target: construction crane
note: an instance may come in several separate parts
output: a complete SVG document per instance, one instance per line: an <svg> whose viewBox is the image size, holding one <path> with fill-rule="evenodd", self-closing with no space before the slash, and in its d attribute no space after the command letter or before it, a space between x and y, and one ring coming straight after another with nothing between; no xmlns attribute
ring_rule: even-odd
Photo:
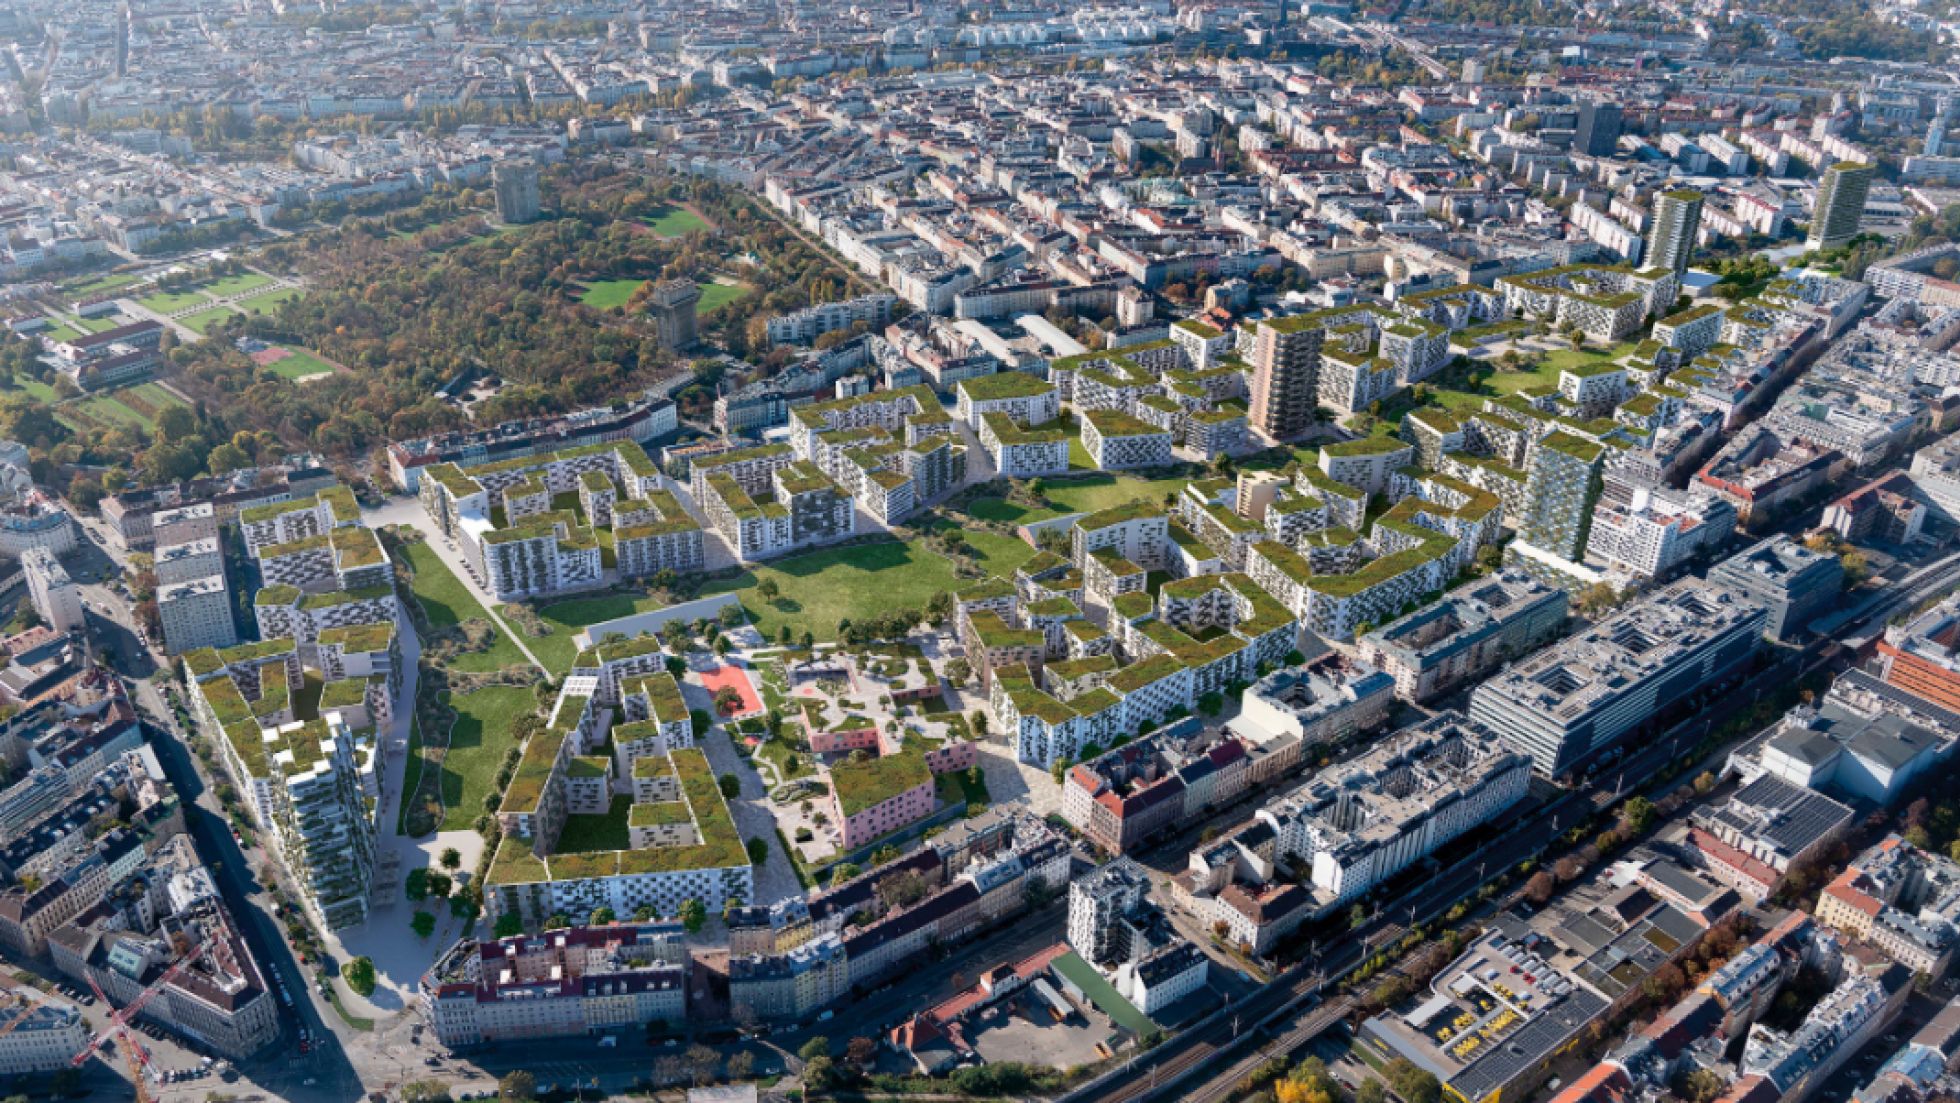
<svg viewBox="0 0 1960 1103"><path fill-rule="evenodd" d="M125 1007L112 1013L109 1024L88 1043L71 1061L71 1067L81 1068L111 1037L120 1037L124 1045L124 1056L129 1065L137 1103L150 1103L145 1080L151 1056L129 1033L128 1024L166 984L172 980L192 961L202 955L212 944L208 939L182 955ZM108 997L90 976L89 983L105 1006L113 1006Z"/></svg>

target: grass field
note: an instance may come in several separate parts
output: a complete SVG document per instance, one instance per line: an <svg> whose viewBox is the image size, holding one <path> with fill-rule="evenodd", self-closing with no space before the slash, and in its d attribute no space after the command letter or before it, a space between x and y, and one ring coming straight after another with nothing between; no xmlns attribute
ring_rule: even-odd
<svg viewBox="0 0 1960 1103"><path fill-rule="evenodd" d="M422 541L406 544L406 557L414 576L410 586L432 625L438 628L456 625L470 618L488 619L488 614L459 578L446 566L435 550ZM499 630L493 645L485 651L464 653L447 664L460 672L489 673L513 665L527 665L525 655Z"/></svg>
<svg viewBox="0 0 1960 1103"><path fill-rule="evenodd" d="M561 675L570 669L578 649L573 637L581 629L589 625L661 607L660 603L650 598L636 598L622 593L573 599L539 607L537 615L554 629L551 635L539 637L524 633L525 645L552 674ZM512 630L522 632L520 627Z"/></svg>
<svg viewBox="0 0 1960 1103"><path fill-rule="evenodd" d="M990 497L977 498L967 507L970 513L979 519L1019 524L1080 512L1091 512L1141 499L1160 501L1165 494L1181 489L1189 480L1184 478L1148 479L1110 474L1100 474L1084 478L1048 481L1046 492L1050 505L1045 509L1030 509L1007 502L1004 498Z"/></svg>
<svg viewBox="0 0 1960 1103"><path fill-rule="evenodd" d="M57 318L50 318L51 326L39 334L50 341L57 342L69 341L82 336L84 331Z"/></svg>
<svg viewBox="0 0 1960 1103"><path fill-rule="evenodd" d="M628 818L633 801L630 795L616 795L612 799L608 812L604 814L575 814L567 816L555 849L561 853L579 853L629 849L630 837Z"/></svg>
<svg viewBox="0 0 1960 1103"><path fill-rule="evenodd" d="M263 314L271 312L284 303L302 297L304 292L298 288L281 287L236 301L233 305L244 312L254 314Z"/></svg>
<svg viewBox="0 0 1960 1103"><path fill-rule="evenodd" d="M211 300L200 290L194 287L188 290L159 292L136 300L140 305L154 312L167 314L197 306L208 304Z"/></svg>
<svg viewBox="0 0 1960 1103"><path fill-rule="evenodd" d="M303 349L289 348L289 355L267 366L267 370L289 379L303 379L325 374L330 374L335 370L331 364Z"/></svg>
<svg viewBox="0 0 1960 1103"><path fill-rule="evenodd" d="M834 638L838 621L907 608L922 609L936 592L955 589L966 583L954 576L950 562L922 547L895 541L819 551L757 566L734 578L711 582L702 595L736 591L759 631L772 640L785 623L797 634L809 629L820 639ZM775 579L781 594L774 603L765 602L752 591L762 578Z"/></svg>
<svg viewBox="0 0 1960 1103"><path fill-rule="evenodd" d="M708 223L692 212L680 207L666 207L640 220L660 236L671 237L708 229Z"/></svg>
<svg viewBox="0 0 1960 1103"><path fill-rule="evenodd" d="M84 298L125 288L137 282L137 278L132 275L111 275L65 286L64 291L69 295L76 298Z"/></svg>
<svg viewBox="0 0 1960 1103"><path fill-rule="evenodd" d="M749 294L749 289L741 286L732 286L715 283L699 283L701 296L697 304L697 314L706 314L719 307Z"/></svg>
<svg viewBox="0 0 1960 1103"><path fill-rule="evenodd" d="M17 376L14 380L15 385L25 393L44 403L52 404L59 401L59 395L52 386L45 382L24 376Z"/></svg>
<svg viewBox="0 0 1960 1103"><path fill-rule="evenodd" d="M455 697L450 703L458 713L442 768L442 796L445 812L441 830L467 830L483 809L483 798L490 793L507 750L516 744L512 729L517 717L535 712L538 702L531 687L489 686Z"/></svg>
<svg viewBox="0 0 1960 1103"><path fill-rule="evenodd" d="M589 281L580 297L581 304L597 309L606 309L624 305L635 291L648 281L640 279L613 279Z"/></svg>
<svg viewBox="0 0 1960 1103"><path fill-rule="evenodd" d="M79 431L87 432L90 423L133 425L148 433L155 429L155 414L168 406L181 406L185 403L156 383L150 382L130 388L84 398L60 408L57 415Z"/></svg>
<svg viewBox="0 0 1960 1103"><path fill-rule="evenodd" d="M224 277L203 286L203 290L213 297L222 299L242 295L271 285L273 281L264 275L249 272Z"/></svg>
<svg viewBox="0 0 1960 1103"><path fill-rule="evenodd" d="M179 323L201 335L206 334L212 325L237 317L236 313L228 306L217 306L210 309L199 311L178 319Z"/></svg>

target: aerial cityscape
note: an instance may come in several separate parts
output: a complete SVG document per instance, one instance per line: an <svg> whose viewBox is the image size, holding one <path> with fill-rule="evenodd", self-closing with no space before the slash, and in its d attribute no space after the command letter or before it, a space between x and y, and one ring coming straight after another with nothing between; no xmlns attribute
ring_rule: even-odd
<svg viewBox="0 0 1960 1103"><path fill-rule="evenodd" d="M1019 0L606 4L505 0L8 0L0 30L0 1099L184 1103L660 1100L664 1103L1950 1103L1960 1097L1960 0Z"/></svg>

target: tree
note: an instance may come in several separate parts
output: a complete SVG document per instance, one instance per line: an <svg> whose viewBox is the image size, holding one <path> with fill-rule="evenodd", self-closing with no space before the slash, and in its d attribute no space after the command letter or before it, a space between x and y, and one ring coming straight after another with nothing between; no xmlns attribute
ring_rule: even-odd
<svg viewBox="0 0 1960 1103"><path fill-rule="evenodd" d="M758 836L749 838L746 843L747 852L751 865L761 866L768 861L769 847L766 840Z"/></svg>
<svg viewBox="0 0 1960 1103"><path fill-rule="evenodd" d="M745 1081L753 1075L755 1060L754 1054L746 1050L741 1050L732 1055L728 1060L726 1067L728 1078L735 1082Z"/></svg>
<svg viewBox="0 0 1960 1103"><path fill-rule="evenodd" d="M700 932L707 919L707 910L703 902L694 898L689 898L680 905L679 917L686 931L691 934Z"/></svg>
<svg viewBox="0 0 1960 1103"><path fill-rule="evenodd" d="M732 800L739 796L741 787L740 780L734 773L721 773L717 779L717 784L724 798Z"/></svg>
<svg viewBox="0 0 1960 1103"><path fill-rule="evenodd" d="M633 914L634 922L651 922L658 918L658 910L651 904L643 904L636 908Z"/></svg>
<svg viewBox="0 0 1960 1103"><path fill-rule="evenodd" d="M713 702L717 712L724 716L731 716L742 706L742 697L740 692L731 686L723 686L714 693Z"/></svg>
<svg viewBox="0 0 1960 1103"><path fill-rule="evenodd" d="M841 862L832 867L831 883L833 886L842 884L860 875L863 870L857 864L849 862Z"/></svg>
<svg viewBox="0 0 1960 1103"><path fill-rule="evenodd" d="M418 1080L403 1084L400 1090L402 1103L449 1103L452 1099L448 1085L438 1081L428 1080Z"/></svg>
<svg viewBox="0 0 1960 1103"><path fill-rule="evenodd" d="M1556 881L1552 873L1541 869L1527 881L1524 891L1524 896L1535 905L1542 906L1550 900L1556 889Z"/></svg>
<svg viewBox="0 0 1960 1103"><path fill-rule="evenodd" d="M448 847L442 851L439 860L441 866L445 869L452 871L459 870L462 862L459 850L454 847Z"/></svg>
<svg viewBox="0 0 1960 1103"><path fill-rule="evenodd" d="M536 1079L530 1072L522 1070L514 1070L501 1077L498 1083L499 1099L516 1103L527 1103L536 1097Z"/></svg>
<svg viewBox="0 0 1960 1103"><path fill-rule="evenodd" d="M1726 1091L1727 1084L1724 1078L1711 1070L1703 1068L1692 1068L1673 1086L1674 1094L1690 1103L1711 1103Z"/></svg>
<svg viewBox="0 0 1960 1103"><path fill-rule="evenodd" d="M409 871L405 879L405 890L408 898L413 901L421 901L429 895L429 871L425 868L418 867Z"/></svg>
<svg viewBox="0 0 1960 1103"><path fill-rule="evenodd" d="M523 934L524 930L522 918L515 911L507 911L499 915L495 923L493 931L495 937L499 939L513 937Z"/></svg>
<svg viewBox="0 0 1960 1103"><path fill-rule="evenodd" d="M600 906L592 911L589 917L589 925L595 927L606 926L616 922L616 914L613 908L606 906Z"/></svg>
<svg viewBox="0 0 1960 1103"><path fill-rule="evenodd" d="M861 1069L868 1067L875 1058L877 1049L877 1042L870 1037L855 1036L847 1044L845 1058Z"/></svg>
<svg viewBox="0 0 1960 1103"><path fill-rule="evenodd" d="M813 1058L808 1059L803 1071L802 1079L806 1089L827 1090L835 1079L834 1063L828 1055L820 1055Z"/></svg>
<svg viewBox="0 0 1960 1103"><path fill-rule="evenodd" d="M1404 1058L1399 1057L1390 1061L1383 1070L1391 1089L1406 1103L1438 1103L1440 1095L1440 1084L1435 1076Z"/></svg>
<svg viewBox="0 0 1960 1103"><path fill-rule="evenodd" d="M829 1042L827 1037L822 1035L813 1035L798 1051L798 1056L807 1062L829 1055Z"/></svg>
<svg viewBox="0 0 1960 1103"><path fill-rule="evenodd" d="M374 965L369 957L361 956L350 960L342 970L342 976L352 991L365 998L372 995L376 986L376 973Z"/></svg>
<svg viewBox="0 0 1960 1103"><path fill-rule="evenodd" d="M427 938L433 933L436 925L436 918L432 913L418 910L413 916L411 922L411 928L418 937Z"/></svg>
<svg viewBox="0 0 1960 1103"><path fill-rule="evenodd" d="M713 1049L701 1044L697 1043L688 1047L684 1055L697 1087L712 1082L721 1062L720 1055Z"/></svg>
<svg viewBox="0 0 1960 1103"><path fill-rule="evenodd" d="M774 604L781 592L779 585L774 578L766 577L757 584L757 595L767 602Z"/></svg>
<svg viewBox="0 0 1960 1103"><path fill-rule="evenodd" d="M452 890L453 884L451 877L446 874L435 873L431 872L427 878L428 895L433 898L440 899L447 898Z"/></svg>
<svg viewBox="0 0 1960 1103"><path fill-rule="evenodd" d="M1365 1079L1357 1086L1354 1098L1356 1103L1386 1103L1386 1093L1380 1081L1372 1079Z"/></svg>
<svg viewBox="0 0 1960 1103"><path fill-rule="evenodd" d="M1651 826L1658 810L1652 802L1643 796L1637 795L1628 799L1622 806L1620 813L1620 821L1624 833L1631 836L1643 835Z"/></svg>

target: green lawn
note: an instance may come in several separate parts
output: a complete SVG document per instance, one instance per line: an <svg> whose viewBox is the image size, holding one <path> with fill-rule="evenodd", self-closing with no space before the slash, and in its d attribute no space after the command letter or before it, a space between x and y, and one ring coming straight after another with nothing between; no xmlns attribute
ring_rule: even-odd
<svg viewBox="0 0 1960 1103"><path fill-rule="evenodd" d="M185 316L176 320L181 324L201 335L206 334L211 326L238 316L229 306L218 306Z"/></svg>
<svg viewBox="0 0 1960 1103"><path fill-rule="evenodd" d="M524 633L525 643L551 673L561 675L570 669L578 649L572 637L588 625L662 607L660 603L650 598L637 598L624 594L610 594L602 596L572 599L540 607L537 614L554 629L550 635L539 637ZM513 631L524 632L514 624Z"/></svg>
<svg viewBox="0 0 1960 1103"><path fill-rule="evenodd" d="M157 383L149 382L134 387L80 399L57 410L57 418L63 410L72 410L98 422L132 425L147 434L154 430L154 413L165 407L184 405L183 401ZM79 431L87 432L87 426L78 420L63 420Z"/></svg>
<svg viewBox="0 0 1960 1103"><path fill-rule="evenodd" d="M83 335L83 331L58 319L50 318L51 324L48 329L41 331L40 335L52 342L63 342L73 340Z"/></svg>
<svg viewBox="0 0 1960 1103"><path fill-rule="evenodd" d="M408 564L414 575L411 588L432 625L439 628L458 624L470 618L488 619L488 614L459 578L443 563L436 551L424 542L413 542L406 545ZM488 673L514 665L525 665L528 661L515 645L499 630L492 646L486 651L464 653L448 664L458 671L469 673Z"/></svg>
<svg viewBox="0 0 1960 1103"><path fill-rule="evenodd" d="M23 392L45 403L52 404L59 401L59 395L52 386L45 382L25 376L16 376L14 382Z"/></svg>
<svg viewBox="0 0 1960 1103"><path fill-rule="evenodd" d="M264 314L272 312L283 303L300 298L305 294L301 289L289 287L281 287L236 301L233 305L248 314Z"/></svg>
<svg viewBox="0 0 1960 1103"><path fill-rule="evenodd" d="M701 218L690 211L679 207L666 207L640 220L660 236L671 237L708 229L708 224Z"/></svg>
<svg viewBox="0 0 1960 1103"><path fill-rule="evenodd" d="M137 282L137 277L130 275L110 275L77 284L65 286L64 290L67 295L78 299L121 289L129 286Z"/></svg>
<svg viewBox="0 0 1960 1103"><path fill-rule="evenodd" d="M761 632L773 640L783 623L799 634L807 629L820 638L832 638L838 619L855 619L900 608L922 608L934 593L968 584L955 576L948 560L922 547L887 543L849 548L822 550L756 567L735 578L708 583L702 595L740 591L743 604ZM656 600L621 594L566 600L537 608L538 616L554 628L552 634L541 638L525 634L524 642L550 672L560 675L569 670L578 650L573 636L588 625L662 607ZM981 568L1006 577L1035 554L1035 549L1016 538L984 530L969 530L964 534ZM782 592L775 603L763 602L753 591L763 577L773 578Z"/></svg>
<svg viewBox="0 0 1960 1103"><path fill-rule="evenodd" d="M585 290L580 296L580 303L595 309L606 309L624 305L635 291L648 281L641 279L612 279L590 281L585 284Z"/></svg>
<svg viewBox="0 0 1960 1103"><path fill-rule="evenodd" d="M629 849L630 837L628 815L633 802L630 795L615 795L606 814L568 815L555 848L559 853L579 853Z"/></svg>
<svg viewBox="0 0 1960 1103"><path fill-rule="evenodd" d="M302 379L334 372L333 365L302 349L289 348L289 355L267 366L267 370L288 379Z"/></svg>
<svg viewBox="0 0 1960 1103"><path fill-rule="evenodd" d="M820 639L834 638L837 622L907 608L920 610L935 593L968 584L954 576L950 562L922 547L893 541L813 552L754 567L734 578L714 581L704 588L703 595L739 591L743 605L763 636L774 640L781 626L788 624L797 635L808 629ZM774 603L762 601L753 590L762 578L775 579L781 594Z"/></svg>
<svg viewBox="0 0 1960 1103"><path fill-rule="evenodd" d="M196 306L208 304L210 300L198 289L194 287L186 290L172 292L168 291L159 292L137 300L140 305L154 312L166 314Z"/></svg>
<svg viewBox="0 0 1960 1103"><path fill-rule="evenodd" d="M215 298L229 298L245 294L274 283L268 276L250 272L224 277L204 286L203 290Z"/></svg>
<svg viewBox="0 0 1960 1103"><path fill-rule="evenodd" d="M1190 480L1180 477L1149 479L1117 474L1100 474L1082 478L1046 480L1046 496L1050 504L1046 509L1030 509L1007 502L1004 498L983 497L972 500L967 509L975 518L1017 524L1043 520L1072 513L1097 511L1141 499L1161 502L1165 494L1179 490Z"/></svg>
<svg viewBox="0 0 1960 1103"><path fill-rule="evenodd" d="M457 714L448 751L443 759L441 789L445 812L441 830L468 830L483 811L483 798L491 792L507 750L516 744L512 728L517 717L535 712L538 701L531 687L489 686L455 697L450 702Z"/></svg>
<svg viewBox="0 0 1960 1103"><path fill-rule="evenodd" d="M697 283L701 294L697 307L697 314L706 314L719 307L749 294L749 289L741 286L733 286L715 283Z"/></svg>

